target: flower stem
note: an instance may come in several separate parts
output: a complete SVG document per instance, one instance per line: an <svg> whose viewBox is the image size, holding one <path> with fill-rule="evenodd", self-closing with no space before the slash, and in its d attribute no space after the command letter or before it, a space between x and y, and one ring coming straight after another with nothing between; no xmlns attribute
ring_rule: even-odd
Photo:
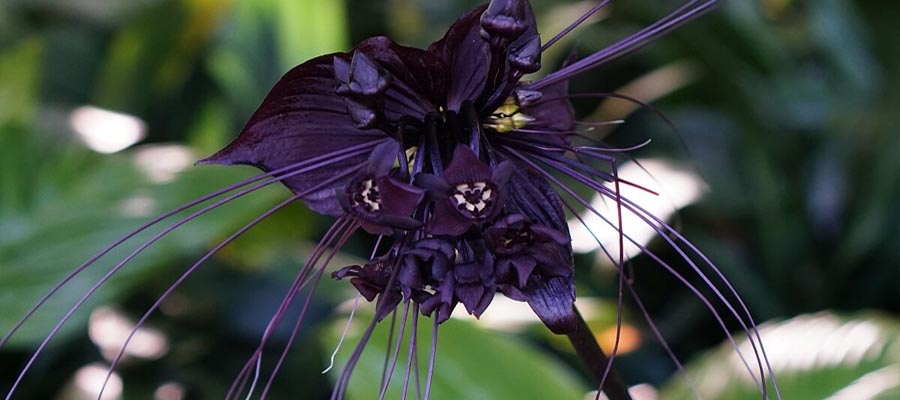
<svg viewBox="0 0 900 400"><path fill-rule="evenodd" d="M614 369L609 364L610 361L600 347L590 329L578 310L573 306L577 321L577 325L575 330L567 335L575 350L578 355L587 366L596 383L607 396L609 400L631 400L627 387ZM608 374L606 369L609 368Z"/></svg>

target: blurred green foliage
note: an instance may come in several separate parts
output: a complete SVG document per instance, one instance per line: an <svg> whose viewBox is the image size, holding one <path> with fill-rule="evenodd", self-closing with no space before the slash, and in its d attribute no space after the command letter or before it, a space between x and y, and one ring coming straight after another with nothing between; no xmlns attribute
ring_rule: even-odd
<svg viewBox="0 0 900 400"><path fill-rule="evenodd" d="M673 224L716 262L746 300L759 322L827 310L849 313L851 319L879 324L896 338L900 274L900 60L895 34L900 2L767 0L759 2L729 1L722 8L633 55L573 80L572 92L612 92L661 67L686 65L689 78L653 103L680 127L676 135L650 111L638 110L605 140L623 146L655 140L633 156L664 156L692 166L707 180L711 190L700 202L682 210ZM0 4L0 331L5 333L46 290L95 252L158 213L252 175L251 168L189 167L167 182L154 179L135 161L144 150L168 143L184 144L198 159L229 142L275 81L290 67L318 54L344 50L368 36L386 34L405 44L423 46L438 38L455 18L478 1L172 0L6 0ZM194 398L221 397L251 351L305 256L331 222L296 205L280 212L218 255L175 292L179 305L149 319L169 337L170 353L160 361L131 361L118 369L126 383L126 398L147 398L161 383L178 382ZM123 269L73 318L28 376L17 398L53 398L80 366L103 359L87 338L86 323L90 310L101 304L115 304L137 319L184 269L220 240L287 196L281 187L263 190L176 230ZM443 330L435 392L438 398L530 398L549 387L575 399L591 386L576 359L537 326L515 335L455 322ZM682 361L689 361L720 343L724 335L703 305L647 257L632 259L636 287L650 314ZM331 327L346 317L335 306L353 295L347 284L324 281L273 393L274 398L326 398L336 374L320 375L339 333ZM0 353L0 388L6 388L33 349L71 304L129 251L119 251L81 275L48 304ZM77 141L69 121L72 110L87 104L137 116L149 126L147 139L136 147L111 155L96 154ZM661 16L658 1L614 2L604 20L578 30L545 55L544 65L553 68L571 48L586 55ZM900 362L896 343L871 363L811 369L779 375L786 398L819 398L864 375ZM628 382L663 386L676 370L635 311L627 310L629 323L642 328L643 346L619 359L617 367ZM533 0L543 34L548 38L590 4L565 0ZM615 300L615 278L595 265L592 257L579 257L578 295ZM349 392L355 398L369 398L379 381L384 335L376 337ZM687 372L699 383L733 352L720 349L697 359ZM362 237L348 245L337 268L364 254L372 244ZM734 386L735 393L704 392L704 398L759 398L757 393ZM692 396L678 379L663 397ZM596 100L575 102L582 116L596 111ZM673 260L678 257L659 240L650 247ZM285 344L289 331L278 331L271 352ZM611 308L592 325L614 325ZM427 354L427 335L422 335L419 354ZM857 310L882 310L876 316ZM520 379L502 380L503 372Z"/></svg>

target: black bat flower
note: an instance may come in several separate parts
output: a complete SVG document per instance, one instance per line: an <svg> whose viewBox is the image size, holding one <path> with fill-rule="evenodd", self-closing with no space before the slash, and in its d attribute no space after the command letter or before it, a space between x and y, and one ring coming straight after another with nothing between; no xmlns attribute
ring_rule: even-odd
<svg viewBox="0 0 900 400"><path fill-rule="evenodd" d="M497 293L528 304L551 331L569 336L581 356L590 363L598 384L612 398L628 398L596 345L585 344L593 338L575 308L574 262L566 212L590 203L557 177L560 173L614 201L620 212L634 213L664 236L678 236L671 228L619 194L615 159L601 148L574 144L576 122L567 87L569 78L628 53L711 8L716 1L691 1L657 22L603 50L578 60L572 58L560 69L532 82L522 78L541 69L541 52L607 3L603 1L564 31L542 45L528 0L496 0L463 14L441 39L424 49L402 46L383 36L367 39L348 52L320 56L289 70L273 88L233 142L199 164L248 164L266 171L255 181L263 181L233 196L244 195L267 183L281 182L295 194L289 201L299 200L318 213L337 217L337 221L313 252L264 334L259 347L241 372L227 398L242 397L270 335L301 288L315 285L333 255L359 227L381 237L369 263L342 268L331 275L337 279L347 279L368 301L377 301L375 316L340 377L331 398L342 398L352 371L375 325L403 304L442 323L460 302L468 313L480 317ZM750 336L756 325L739 299L740 309L725 304ZM761 382L766 357L754 346ZM608 221L626 242L620 221ZM683 240L671 246L699 252ZM599 170L591 165L598 161L609 164L609 170ZM265 397L277 368L261 391ZM687 254L684 258L709 283ZM190 274L208 255L185 273ZM727 299L710 283L721 300ZM621 266L621 257L609 256Z"/></svg>

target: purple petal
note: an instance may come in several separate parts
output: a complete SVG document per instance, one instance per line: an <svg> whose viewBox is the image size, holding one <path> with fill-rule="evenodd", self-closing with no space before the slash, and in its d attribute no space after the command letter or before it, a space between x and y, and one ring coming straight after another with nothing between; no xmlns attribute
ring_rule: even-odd
<svg viewBox="0 0 900 400"><path fill-rule="evenodd" d="M331 276L334 279L340 280L348 276L354 276L352 277L359 276L362 269L362 267L358 265L352 265L354 266L343 267L336 271L332 272Z"/></svg>
<svg viewBox="0 0 900 400"><path fill-rule="evenodd" d="M473 223L472 220L465 217L460 214L451 203L450 199L445 198L439 201L435 202L434 207L433 217L430 221L428 227L429 232L434 235L442 235L457 236L461 235L470 229Z"/></svg>
<svg viewBox="0 0 900 400"><path fill-rule="evenodd" d="M512 39L517 38L529 27L526 18L526 8L531 8L527 0L492 0L480 18L480 22L483 29L489 36L494 35Z"/></svg>
<svg viewBox="0 0 900 400"><path fill-rule="evenodd" d="M480 18L487 5L471 10L458 19L449 29L443 38L429 47L428 52L435 54L442 58L449 67L449 76L450 82L447 93L446 106L449 110L459 111L461 104L465 101L475 101L483 92L490 63L490 48L488 43L481 38L481 27Z"/></svg>
<svg viewBox="0 0 900 400"><path fill-rule="evenodd" d="M402 296L399 291L393 291L388 293L384 293L378 298L378 302L376 304L376 313L375 318L380 321L396 309L397 305L402 301Z"/></svg>
<svg viewBox="0 0 900 400"><path fill-rule="evenodd" d="M383 93L389 86L391 79L377 64L362 51L354 51L352 54L352 59L348 69L345 61L337 58L335 60L336 77L341 83L336 90L340 94L352 94L360 96L374 96Z"/></svg>
<svg viewBox="0 0 900 400"><path fill-rule="evenodd" d="M526 131L542 131L546 133L538 133L518 131L514 134L526 136L529 142L545 148L567 148L572 135L568 134L573 128L575 119L574 109L569 99L569 89L568 80L563 80L548 86L544 87L537 91L521 89L516 92L516 97L520 104L522 113L535 119L527 125ZM563 64L563 66L574 60L576 56L574 51Z"/></svg>
<svg viewBox="0 0 900 400"><path fill-rule="evenodd" d="M333 58L335 53L313 59L296 67L283 76L270 92L234 141L226 147L200 163L205 164L247 164L269 171L293 165L315 157L333 154L347 148L367 143L377 144L381 141L390 140L385 133L375 130L361 130L357 128L347 111L343 98L335 93L336 82L334 76ZM365 163L368 157L364 154L352 157L333 157L320 162L320 168L287 179L282 182L295 193L303 193L326 180ZM310 209L323 214L340 215L342 210L334 195L335 188L344 187L353 176L348 176L305 195L302 199Z"/></svg>
<svg viewBox="0 0 900 400"><path fill-rule="evenodd" d="M411 295L412 290L418 290L424 286L424 280L418 266L409 264L404 264L400 271L397 279L400 284L401 290L408 299Z"/></svg>
<svg viewBox="0 0 900 400"><path fill-rule="evenodd" d="M573 310L575 297L574 286L574 277L571 275L567 277L556 277L542 280L534 279L530 280L528 285L523 291L528 297L528 303L535 313L550 330L557 334L563 334L573 331L576 325L576 317Z"/></svg>
<svg viewBox="0 0 900 400"><path fill-rule="evenodd" d="M551 240L556 243L560 245L565 245L570 243L570 238L564 233L540 224L533 224L530 228L533 233Z"/></svg>
<svg viewBox="0 0 900 400"><path fill-rule="evenodd" d="M443 175L444 178L450 186L471 182L486 182L491 181L493 172L489 166L481 161L478 157L472 150L462 144L456 146L453 156Z"/></svg>
<svg viewBox="0 0 900 400"><path fill-rule="evenodd" d="M455 295L464 306L469 314L473 314L478 307L482 300L482 298L485 293L485 289L483 285L476 283L477 284L463 285L458 285L455 289Z"/></svg>
<svg viewBox="0 0 900 400"><path fill-rule="evenodd" d="M525 169L517 168L509 181L508 205L534 222L554 229L569 237L568 226L563 208L562 201L557 193L545 179Z"/></svg>
<svg viewBox="0 0 900 400"><path fill-rule="evenodd" d="M371 153L367 164L363 171L363 175L371 177L386 177L392 168L400 150L400 144L395 141L385 141L374 148Z"/></svg>
<svg viewBox="0 0 900 400"><path fill-rule="evenodd" d="M458 264L454 266L454 273L457 283L464 284L482 281L481 280L481 271L483 267L479 262L470 262L468 263Z"/></svg>
<svg viewBox="0 0 900 400"><path fill-rule="evenodd" d="M350 282L367 301L373 301L376 297L384 289L370 283L362 278L352 278Z"/></svg>
<svg viewBox="0 0 900 400"><path fill-rule="evenodd" d="M419 204L424 197L425 192L421 189L416 187L399 181L393 178L381 177L376 180L383 200L384 212L385 214L408 217L413 215Z"/></svg>
<svg viewBox="0 0 900 400"><path fill-rule="evenodd" d="M534 258L526 256L517 256L510 260L512 264L516 269L518 279L519 287L523 289L526 285L529 277L537 265L537 263Z"/></svg>
<svg viewBox="0 0 900 400"><path fill-rule="evenodd" d="M476 306L474 310L472 310L471 314L479 318L488 307L492 301L494 297L494 293L496 292L496 288L485 288L484 294L479 302Z"/></svg>
<svg viewBox="0 0 900 400"><path fill-rule="evenodd" d="M428 51L399 45L386 37L373 37L359 44L355 50L364 53L392 76L391 85L384 95L384 111L388 120L395 121L404 116L411 116L422 121L426 113L436 111L438 105L442 105L447 91L447 67L442 58Z"/></svg>
<svg viewBox="0 0 900 400"><path fill-rule="evenodd" d="M414 179L414 184L417 186L427 190L432 200L437 200L445 198L453 193L453 189L444 179L433 174L425 173L417 173Z"/></svg>
<svg viewBox="0 0 900 400"><path fill-rule="evenodd" d="M507 284L499 285L499 290L507 297L513 300L518 301L526 302L528 300L528 296L519 289L512 285Z"/></svg>
<svg viewBox="0 0 900 400"><path fill-rule="evenodd" d="M512 67L525 73L532 73L538 71L541 67L541 45L539 35L535 35L510 49L508 60Z"/></svg>

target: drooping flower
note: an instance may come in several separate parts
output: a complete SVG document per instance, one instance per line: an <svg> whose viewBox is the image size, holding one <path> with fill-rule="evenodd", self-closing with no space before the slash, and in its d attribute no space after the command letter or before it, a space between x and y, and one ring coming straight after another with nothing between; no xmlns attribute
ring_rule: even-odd
<svg viewBox="0 0 900 400"><path fill-rule="evenodd" d="M239 194L249 193L265 183L281 182L295 194L288 202L299 199L315 212L337 217L337 221L314 250L227 397L238 397L250 376L256 375L265 344L301 288L314 285L335 253L359 227L381 238L369 262L338 269L331 277L348 280L366 300L377 301L375 317L337 383L332 398L342 398L352 369L374 325L405 303L441 324L459 304L477 318L488 308L496 293L527 303L552 332L583 339L586 327L575 309L574 265L566 214L576 206L589 206L589 202L557 178L558 173L614 201L618 208L640 216L663 236L678 236L676 232L607 185L618 186L614 159L600 148L575 144L575 115L568 96L568 80L579 73L618 58L712 7L716 1L691 1L663 19L601 51L578 60L570 59L562 68L532 82L522 78L541 69L541 53L558 38L543 44L528 0L494 0L461 16L442 38L425 49L402 46L383 36L365 40L348 52L320 56L291 69L275 85L232 143L199 164L247 164L266 171L252 182L267 180ZM730 311L749 334L755 326L745 308ZM582 158L609 162L610 171L597 170ZM564 31L562 35L607 4L603 1ZM608 367L596 376L605 391ZM210 255L242 233L246 227L216 247ZM620 221L608 221L626 239ZM264 397L277 371L277 366L262 391ZM707 279L688 257L684 256L697 273ZM209 254L184 273L189 275ZM209 196L176 211L213 198Z"/></svg>

